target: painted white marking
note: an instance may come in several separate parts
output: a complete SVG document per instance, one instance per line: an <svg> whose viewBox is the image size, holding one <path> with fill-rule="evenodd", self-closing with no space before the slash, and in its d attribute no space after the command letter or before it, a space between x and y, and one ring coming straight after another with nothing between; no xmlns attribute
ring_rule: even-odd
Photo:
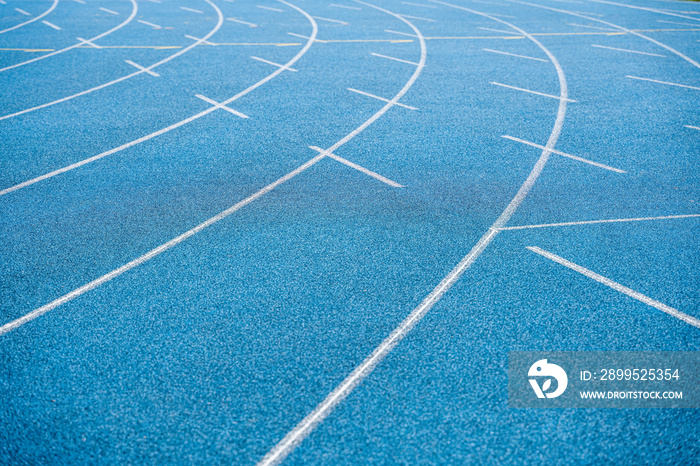
<svg viewBox="0 0 700 466"><path fill-rule="evenodd" d="M118 15L119 13L112 10L101 7L99 9L106 12L114 15Z"/></svg>
<svg viewBox="0 0 700 466"><path fill-rule="evenodd" d="M365 92L355 89L351 88L347 88L347 90L366 96L382 101L387 102L392 102L389 100L381 97ZM417 108L406 105L396 102L394 102L394 105L400 106L409 109L414 110L418 110Z"/></svg>
<svg viewBox="0 0 700 466"><path fill-rule="evenodd" d="M224 104L217 102L202 95L198 94L197 93L196 97L204 101L209 103L215 107L221 109L228 111L228 112L245 119L250 117L229 107Z"/></svg>
<svg viewBox="0 0 700 466"><path fill-rule="evenodd" d="M56 30L62 30L60 27L48 21L43 20L42 23Z"/></svg>
<svg viewBox="0 0 700 466"><path fill-rule="evenodd" d="M83 5L86 4L83 0L72 0L78 3L83 4Z"/></svg>
<svg viewBox="0 0 700 466"><path fill-rule="evenodd" d="M349 23L342 21L322 17L314 16L314 19L335 23L343 25L348 25Z"/></svg>
<svg viewBox="0 0 700 466"><path fill-rule="evenodd" d="M28 12L19 8L15 8L16 11L22 14L29 16L31 16L31 13Z"/></svg>
<svg viewBox="0 0 700 466"><path fill-rule="evenodd" d="M400 14L401 17L412 19L429 22L433 23L437 21L432 19L421 17L413 16L404 14Z"/></svg>
<svg viewBox="0 0 700 466"><path fill-rule="evenodd" d="M682 25L694 27L698 27L699 26L696 22L696 24L677 22L661 20L658 20L658 22L662 23L671 24Z"/></svg>
<svg viewBox="0 0 700 466"><path fill-rule="evenodd" d="M516 19L516 17L507 15L497 14L490 13L489 12L490 16L503 18ZM431 1L433 0L429 0Z"/></svg>
<svg viewBox="0 0 700 466"><path fill-rule="evenodd" d="M102 47L98 45L93 42L94 38L92 40L84 39L80 37L76 37L76 38L79 42L78 46L79 45L88 45L94 48L101 49Z"/></svg>
<svg viewBox="0 0 700 466"><path fill-rule="evenodd" d="M185 37L193 40L197 41L198 44L204 44L214 46L218 45L202 38L198 38L190 35L185 35Z"/></svg>
<svg viewBox="0 0 700 466"><path fill-rule="evenodd" d="M8 28L0 30L0 34L4 33L20 28L38 20L39 20L49 14L55 9L59 2L59 0L53 0L53 2L49 8L41 14L31 19L24 22Z"/></svg>
<svg viewBox="0 0 700 466"><path fill-rule="evenodd" d="M258 8L267 10L272 11L279 12L283 12L283 10L275 8L268 7L259 5L256 5L257 7Z"/></svg>
<svg viewBox="0 0 700 466"><path fill-rule="evenodd" d="M351 10L355 10L360 11L361 9L362 8L348 6L336 4L331 4L328 6L333 7L347 9Z"/></svg>
<svg viewBox="0 0 700 466"><path fill-rule="evenodd" d="M288 33L288 35L300 38L307 39L307 40L311 38L310 37L294 33ZM315 42L322 43L327 43L327 41L316 39L315 38Z"/></svg>
<svg viewBox="0 0 700 466"><path fill-rule="evenodd" d="M584 4L581 2L569 0L549 0L552 1L560 3L578 4Z"/></svg>
<svg viewBox="0 0 700 466"><path fill-rule="evenodd" d="M400 2L403 4L413 6L428 8L436 8L435 6L431 5L422 4L407 2Z"/></svg>
<svg viewBox="0 0 700 466"><path fill-rule="evenodd" d="M159 0L147 0L154 3L161 4L161 1Z"/></svg>
<svg viewBox="0 0 700 466"><path fill-rule="evenodd" d="M592 47L600 48L602 49L606 49L631 53L651 56L660 57L666 57L663 55L633 50L617 48L599 45L595 44L591 44Z"/></svg>
<svg viewBox="0 0 700 466"><path fill-rule="evenodd" d="M0 4L6 5L7 4L4 0L0 0Z"/></svg>
<svg viewBox="0 0 700 466"><path fill-rule="evenodd" d="M399 62L406 63L411 65L418 66L418 63L393 57L388 56L375 53L371 53L371 55Z"/></svg>
<svg viewBox="0 0 700 466"><path fill-rule="evenodd" d="M380 181L393 187L401 188L406 186L397 183L375 172L369 170L365 168L324 149L322 149L316 146L309 146L310 148L343 164L361 172Z"/></svg>
<svg viewBox="0 0 700 466"><path fill-rule="evenodd" d="M161 76L157 73L134 62L130 60L125 60L125 62L147 73L152 76L157 77Z"/></svg>
<svg viewBox="0 0 700 466"><path fill-rule="evenodd" d="M292 68L286 67L286 66L257 57L253 56L251 56L252 59L281 68L282 69L294 72L299 71L297 70Z"/></svg>
<svg viewBox="0 0 700 466"><path fill-rule="evenodd" d="M594 224L616 223L627 222L653 221L658 220L694 218L700 217L700 214L689 214L685 215L680 215L634 218L610 219L601 220L569 222L545 224L541 224L517 226L506 227L499 229L503 231L510 230L535 229L542 228L568 226L574 226Z"/></svg>
<svg viewBox="0 0 700 466"><path fill-rule="evenodd" d="M560 99L560 97L549 94L542 93L535 91L508 85L500 83L494 82L490 82L490 84L521 91L550 98L556 99ZM567 99L567 102L576 102L575 100Z"/></svg>
<svg viewBox="0 0 700 466"><path fill-rule="evenodd" d="M551 152L568 158L592 165L601 168L619 173L627 173L626 171L596 162L560 151L551 148ZM545 146L544 146L521 139L506 135L501 136L507 139L525 144L534 147L541 149L545 149Z"/></svg>
<svg viewBox="0 0 700 466"><path fill-rule="evenodd" d="M608 28L603 28L594 26L577 24L578 23L566 23L569 25L577 27L592 29L606 31L617 31L616 29Z"/></svg>
<svg viewBox="0 0 700 466"><path fill-rule="evenodd" d="M64 167L2 190L0 190L0 196L18 190L78 168L82 166L96 161L149 140L185 125L217 110L217 107L211 107L197 114L123 145ZM318 26L311 16L303 10L283 0L276 0L303 14L312 25L312 35L304 46L285 66L289 67L298 61L309 49L313 43L318 31ZM278 69L263 79L223 102L222 105L227 105L249 93L273 79L285 70ZM209 34L214 34L214 30Z"/></svg>
<svg viewBox="0 0 700 466"><path fill-rule="evenodd" d="M699 21L700 19L686 16L673 13L662 10L641 7L618 3L606 1L598 0L588 0L596 3L600 3L614 5L629 8L648 11L673 16Z"/></svg>
<svg viewBox="0 0 700 466"><path fill-rule="evenodd" d="M416 35L402 32L386 29L385 28L385 32L401 35L410 37L414 38L418 37Z"/></svg>
<svg viewBox="0 0 700 466"><path fill-rule="evenodd" d="M689 89L700 90L700 87L691 86L687 85L680 84L668 82L644 78L632 76L627 76L625 77L637 80L638 80L651 82L668 85L679 87L687 88Z"/></svg>
<svg viewBox="0 0 700 466"><path fill-rule="evenodd" d="M700 320L642 294L618 283L583 267L554 254L537 247L530 247L527 249L581 274L641 302L662 311L687 323L695 327L700 328Z"/></svg>
<svg viewBox="0 0 700 466"><path fill-rule="evenodd" d="M201 14L203 14L203 11L181 6L180 9L184 10L185 11Z"/></svg>
<svg viewBox="0 0 700 466"><path fill-rule="evenodd" d="M227 18L227 20L238 23L246 25L250 27L259 27L256 24L240 20L236 18Z"/></svg>
<svg viewBox="0 0 700 466"><path fill-rule="evenodd" d="M519 34L512 32L514 31L509 31L497 29L490 28L484 27L478 27L478 29L494 32L507 34L510 35L518 35L519 37Z"/></svg>
<svg viewBox="0 0 700 466"><path fill-rule="evenodd" d="M140 23L157 29L162 29L162 27L156 24L143 20L138 20L136 21Z"/></svg>
<svg viewBox="0 0 700 466"><path fill-rule="evenodd" d="M688 125L683 125L687 128L691 129L700 130L700 127Z"/></svg>
<svg viewBox="0 0 700 466"><path fill-rule="evenodd" d="M515 54L506 52L489 49L484 48L482 50L493 53L499 54L516 57L528 59L548 63L548 60L533 57Z"/></svg>

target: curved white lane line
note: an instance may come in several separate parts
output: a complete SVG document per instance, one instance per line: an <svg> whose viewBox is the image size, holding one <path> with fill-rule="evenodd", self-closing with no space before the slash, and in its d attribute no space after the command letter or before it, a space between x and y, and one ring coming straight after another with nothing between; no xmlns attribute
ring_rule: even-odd
<svg viewBox="0 0 700 466"><path fill-rule="evenodd" d="M59 2L59 0L54 0L51 6L45 12L34 18L9 28L2 30L0 30L0 34L8 32L19 28L36 21L39 20L49 14L55 9Z"/></svg>
<svg viewBox="0 0 700 466"><path fill-rule="evenodd" d="M647 11L665 15L678 17L691 20L700 21L700 18L696 18L688 16L678 14L650 8L642 7L619 3L607 1L599 0L587 0L591 2L612 5L624 7L634 9Z"/></svg>
<svg viewBox="0 0 700 466"><path fill-rule="evenodd" d="M220 29L223 23L224 19L222 12L211 0L203 0L214 8L218 16L218 20L216 25L207 35L190 45L176 53L150 66L143 69L101 85L64 98L0 117L0 121L58 104L103 89L131 78L151 70L178 57L179 56L190 51L195 47L203 43Z"/></svg>
<svg viewBox="0 0 700 466"><path fill-rule="evenodd" d="M560 98L557 117L546 147L532 171L514 198L492 226L473 248L408 317L306 417L298 424L259 462L257 466L267 466L279 464L288 455L329 415L332 410L352 392L414 327L451 287L485 249L522 202L543 169L560 134L565 115L568 93L565 77L562 69L555 57L542 44L529 34L504 20L466 8L437 1L429 0L435 3L460 9L500 22L519 32L532 41L546 53L556 68L560 86ZM409 23L421 40L424 51L424 43L419 31ZM365 3L354 0L360 3L371 6Z"/></svg>
<svg viewBox="0 0 700 466"><path fill-rule="evenodd" d="M84 44L84 42L79 42L73 45L26 61L2 68L0 68L0 72L2 72L19 67L54 56L68 51L78 47ZM120 29L130 23L136 15L138 10L138 6L136 0L129 0L132 5L132 11L128 18L125 21L111 29L87 40L88 43L102 38Z"/></svg>
<svg viewBox="0 0 700 466"><path fill-rule="evenodd" d="M548 10L566 14L578 17L610 26L617 29L649 41L665 49L687 61L697 68L700 68L700 63L699 63L678 51L654 39L637 32L615 24L602 20L574 12L530 3L517 0L507 0L511 2Z"/></svg>
<svg viewBox="0 0 700 466"><path fill-rule="evenodd" d="M330 414L336 406L346 398L349 394L371 371L394 346L379 350L387 345L383 344L376 350L357 368L307 416L302 420L259 461L258 466L267 466L279 464L283 460ZM424 36L413 24L402 16L381 8L358 0L354 0L355 2L378 10L395 17L411 27L419 40L421 49L421 57L416 70L403 88L381 109L363 124L326 150L321 155L332 153L338 148L353 138L384 114L388 109L397 104L399 99L407 92L414 83L425 65L427 53Z"/></svg>
<svg viewBox="0 0 700 466"><path fill-rule="evenodd" d="M5 334L88 292L161 254L228 216L274 189L307 169L325 157L322 153L286 175L213 217L143 255L114 270L31 312L0 327L0 336ZM302 13L311 23L313 31L305 47L286 64L290 66L300 59L309 49L314 42L318 31L317 24L310 15L301 9L283 0L276 0ZM264 79L233 97L225 102L230 102L251 91L284 71L279 69ZM208 110L180 122L179 126L205 115L217 109L213 107Z"/></svg>

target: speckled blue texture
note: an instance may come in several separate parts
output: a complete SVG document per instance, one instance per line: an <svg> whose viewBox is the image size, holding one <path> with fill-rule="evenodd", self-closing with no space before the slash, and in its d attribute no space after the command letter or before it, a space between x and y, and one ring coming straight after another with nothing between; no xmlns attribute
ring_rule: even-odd
<svg viewBox="0 0 700 466"><path fill-rule="evenodd" d="M552 63L490 53L485 48L547 60L534 42L481 28L509 29L497 21L423 0L376 0L377 6L405 15L428 38L426 67L401 102L419 110L394 107L336 153L405 186L395 189L328 158L218 223L113 280L0 337L0 464L254 464L346 377L442 280L492 225L529 174L542 150L501 138L508 135L545 145L552 129L559 101L489 84L493 81L558 96L559 82ZM526 250L527 245L545 249L700 319L700 218L684 219L503 231L382 364L286 459L289 464L687 464L700 463L700 413L696 410L514 410L507 406L507 352L514 350L700 350L700 330ZM347 25L317 19L320 38L293 68L229 105L250 119L219 110L179 128L95 162L0 197L0 325L5 324L129 262L244 199L317 155L308 146L330 147L381 108L384 103L346 90L350 87L390 99L405 85L415 66L370 55L376 53L415 62L421 57L417 39L384 31L413 32L397 18L349 0L289 0L315 17L345 21ZM455 4L498 16L534 35L561 63L572 99L556 149L627 171L624 175L554 155L508 225L518 225L700 213L700 130L684 127L700 125L700 91L629 79L628 75L700 87L700 69L658 45L589 20L504 0L451 0ZM276 70L250 56L285 64L302 48L313 27L303 14L275 0L212 0L226 17L257 24L257 28L227 20L209 41L223 45L201 45L154 70L70 101L0 121L0 190L125 144L209 108L195 93L223 102ZM137 71L125 59L146 67L177 52L215 28L218 14L205 0L139 0L135 20L97 42L102 48L81 47L0 74L0 116L66 97ZM44 54L23 49L58 50L117 26L133 9L129 0L64 0L44 19L62 28L58 31L38 21L0 35L0 68ZM700 3L639 0L634 5L669 10L686 18L586 1L531 0L539 5L580 12L640 32L700 61ZM0 31L18 24L48 9L51 0L6 0L0 3ZM631 49L664 57L613 51L591 45Z"/></svg>

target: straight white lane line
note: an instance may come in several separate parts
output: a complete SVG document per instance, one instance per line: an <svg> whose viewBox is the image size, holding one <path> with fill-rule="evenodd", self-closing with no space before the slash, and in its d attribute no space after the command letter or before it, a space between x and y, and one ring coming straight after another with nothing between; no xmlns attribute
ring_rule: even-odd
<svg viewBox="0 0 700 466"><path fill-rule="evenodd" d="M279 12L283 12L283 10L275 8L258 5L256 5L257 7L258 8L270 11Z"/></svg>
<svg viewBox="0 0 700 466"><path fill-rule="evenodd" d="M504 30L491 28L485 27L478 27L478 29L484 30L492 32L495 32L503 34L512 35L518 35L518 34L511 31Z"/></svg>
<svg viewBox="0 0 700 466"><path fill-rule="evenodd" d="M583 25L575 23L567 23L567 24L572 26L584 28L591 29L606 31L612 31L614 32L618 30L610 28L605 28L587 25Z"/></svg>
<svg viewBox="0 0 700 466"><path fill-rule="evenodd" d="M595 44L591 44L592 47L617 51L625 52L650 56L661 57L665 57L665 55L656 54L652 53L638 51L634 50L618 48L600 45Z"/></svg>
<svg viewBox="0 0 700 466"><path fill-rule="evenodd" d="M673 86L680 87L697 90L700 90L700 87L691 86L687 85L668 82L645 78L633 76L625 76L628 78L644 81L651 82L668 85Z"/></svg>
<svg viewBox="0 0 700 466"><path fill-rule="evenodd" d="M615 172L620 173L627 173L626 171L619 169L583 158L566 153L555 149L551 149L551 152L572 159L601 168ZM521 139L507 135L501 136L504 138L544 150L546 147L532 142Z"/></svg>
<svg viewBox="0 0 700 466"><path fill-rule="evenodd" d="M700 130L700 127L696 126L688 125L684 125L684 127L691 129Z"/></svg>
<svg viewBox="0 0 700 466"><path fill-rule="evenodd" d="M101 7L99 9L105 12L115 15L119 15L119 13L112 10Z"/></svg>
<svg viewBox="0 0 700 466"><path fill-rule="evenodd" d="M248 25L246 26L253 27L259 27L256 24L240 20L236 18L227 18L227 20L241 24Z"/></svg>
<svg viewBox="0 0 700 466"><path fill-rule="evenodd" d="M522 58L532 60L548 63L550 62L547 60L533 57L515 54L506 52L489 49L484 48L482 50L493 53L510 56Z"/></svg>
<svg viewBox="0 0 700 466"><path fill-rule="evenodd" d="M28 12L19 8L15 8L16 11L27 16L32 16L31 13Z"/></svg>
<svg viewBox="0 0 700 466"><path fill-rule="evenodd" d="M29 20L11 27L1 30L0 29L0 34L15 30L24 26L31 23L41 19L51 13L55 9L59 2L59 0L53 0L53 2L49 8L41 14Z"/></svg>
<svg viewBox="0 0 700 466"><path fill-rule="evenodd" d="M436 6L432 5L421 4L409 2L404 2L406 1L400 3L407 5L420 7L436 9Z"/></svg>
<svg viewBox="0 0 700 466"><path fill-rule="evenodd" d="M282 69L294 72L295 72L299 71L296 69L290 68L284 65L269 61L255 56L251 56L250 58L270 65L275 66Z"/></svg>
<svg viewBox="0 0 700 466"><path fill-rule="evenodd" d="M542 96L555 99L560 99L561 97L530 90L513 86L508 85L496 82L490 82L490 84L500 86L506 88L517 90L524 92ZM578 101L572 100L567 98L565 101L574 103Z"/></svg>
<svg viewBox="0 0 700 466"><path fill-rule="evenodd" d="M156 24L143 20L138 20L136 21L140 23L157 29L162 29L162 27Z"/></svg>
<svg viewBox="0 0 700 466"><path fill-rule="evenodd" d="M672 21L658 20L659 23L674 24L678 25L682 25L694 27L698 27L699 26L696 22L695 24L690 23L674 22Z"/></svg>
<svg viewBox="0 0 700 466"><path fill-rule="evenodd" d="M416 66L418 66L418 63L393 57L388 56L375 53L371 53L371 55L391 60L408 64Z"/></svg>
<svg viewBox="0 0 700 466"><path fill-rule="evenodd" d="M90 40L79 37L75 37L79 42L78 46L84 45L88 45L93 48L99 49L103 48L92 41L93 39Z"/></svg>
<svg viewBox="0 0 700 466"><path fill-rule="evenodd" d="M410 37L414 38L418 37L416 35L402 32L386 29L385 28L385 32L401 35Z"/></svg>
<svg viewBox="0 0 700 466"><path fill-rule="evenodd" d="M258 466L269 466L278 464L286 458L333 410L352 391L391 350L402 337L404 331L409 331L412 324L395 330L392 334L397 336L393 344L387 345L383 344L373 352L371 357L355 370L320 404L308 415L302 420L259 461ZM392 100L360 126L326 150L332 153L345 143L351 140L388 111L411 88L425 65L426 57L426 48L425 39L419 30L407 20L392 12L359 0L355 0L356 3L384 12L397 18L412 28L418 37L421 49L421 57L417 68L402 89L396 94ZM416 322L421 319L412 315L408 319ZM426 306L426 312L430 308Z"/></svg>
<svg viewBox="0 0 700 466"><path fill-rule="evenodd" d="M212 46L215 46L219 44L217 44L204 39L189 35L185 35L185 37L196 41L200 44L204 44Z"/></svg>
<svg viewBox="0 0 700 466"><path fill-rule="evenodd" d="M286 33L289 35L295 37L302 38L307 40L311 38L310 37L294 33ZM328 43L328 42L323 40L315 39L315 42L322 43Z"/></svg>
<svg viewBox="0 0 700 466"><path fill-rule="evenodd" d="M569 222L545 224L528 225L518 226L504 227L500 229L501 231L543 228L567 226L574 226L595 224L616 223L648 221L675 219L695 218L700 217L700 214L688 214L686 215L675 215L669 216L649 217L633 218L611 219L601 220L585 221Z"/></svg>
<svg viewBox="0 0 700 466"><path fill-rule="evenodd" d="M390 100L365 92L352 88L347 88L347 90L369 97L382 101L387 102L391 102ZM394 101L394 105L400 106L411 110L418 110L417 108L400 103Z"/></svg>
<svg viewBox="0 0 700 466"><path fill-rule="evenodd" d="M606 1L600 0L588 0L593 2L598 3L613 5L634 9L649 11L661 14L672 16L679 17L692 20L700 21L700 19L668 12L667 11L641 7L625 4Z"/></svg>
<svg viewBox="0 0 700 466"><path fill-rule="evenodd" d="M93 41L100 39L120 29L131 22L137 14L138 8L137 2L134 0L130 0L132 5L132 10L130 15L123 22L111 29L91 38L92 39L86 40L81 38L77 38L79 42L75 44L38 57L8 66L0 69L1 72L16 68L41 60L60 54L81 46L87 44L95 48L101 48L95 45Z"/></svg>
<svg viewBox="0 0 700 466"><path fill-rule="evenodd" d="M361 11L361 8L349 6L342 5L336 4L332 4L328 5L331 7L340 8L346 9L353 10Z"/></svg>
<svg viewBox="0 0 700 466"><path fill-rule="evenodd" d="M328 22L335 23L343 25L348 25L349 23L343 21L332 19L327 18L323 17L314 16L314 19Z"/></svg>
<svg viewBox="0 0 700 466"><path fill-rule="evenodd" d="M134 62L130 60L125 60L125 62L145 72L150 75L156 77L161 76L157 73Z"/></svg>
<svg viewBox="0 0 700 466"><path fill-rule="evenodd" d="M616 282L554 254L536 247L527 247L527 249L542 256L592 279L613 289L681 320L695 327L700 328L700 320L633 290Z"/></svg>
<svg viewBox="0 0 700 466"><path fill-rule="evenodd" d="M72 0L75 2L85 5L86 3L82 0Z"/></svg>
<svg viewBox="0 0 700 466"><path fill-rule="evenodd" d="M42 23L56 30L61 30L63 29L54 24L44 20Z"/></svg>
<svg viewBox="0 0 700 466"><path fill-rule="evenodd" d="M389 179L377 173L372 171L365 168L324 149L322 149L316 146L310 146L308 147L343 164L361 172L380 181L393 187L401 188L406 187Z"/></svg>
<svg viewBox="0 0 700 466"><path fill-rule="evenodd" d="M217 107L212 107L208 109L171 125L115 148L37 177L7 188L0 190L0 196L4 195L73 170L85 165L96 161L149 140L185 125L215 111ZM311 16L303 10L283 0L277 0L302 14L308 20L312 27L312 33L310 38L301 50L291 59L284 65L289 67L298 61L305 54L313 44L318 31L318 26ZM249 93L273 79L285 70L277 69L268 76L223 102L222 105L227 105Z"/></svg>
<svg viewBox="0 0 700 466"><path fill-rule="evenodd" d="M412 19L429 22L434 23L437 21L432 19L421 17L413 16L404 14L400 14L401 17Z"/></svg>
<svg viewBox="0 0 700 466"><path fill-rule="evenodd" d="M186 11L195 13L199 14L203 14L204 12L200 10L190 8L181 6L180 9Z"/></svg>

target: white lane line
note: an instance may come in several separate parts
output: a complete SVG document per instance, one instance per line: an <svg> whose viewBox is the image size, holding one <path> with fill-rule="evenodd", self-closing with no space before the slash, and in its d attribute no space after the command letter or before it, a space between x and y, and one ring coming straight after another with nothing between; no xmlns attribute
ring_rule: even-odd
<svg viewBox="0 0 700 466"><path fill-rule="evenodd" d="M549 63L549 61L547 60L533 57L515 54L506 52L489 49L484 48L482 50L493 53L499 54L516 57L528 59L543 62Z"/></svg>
<svg viewBox="0 0 700 466"><path fill-rule="evenodd" d="M658 20L659 23L674 24L678 25L682 25L694 27L698 27L699 26L696 22L696 24L677 22L661 20Z"/></svg>
<svg viewBox="0 0 700 466"><path fill-rule="evenodd" d="M343 25L348 25L349 23L343 21L332 19L327 18L323 17L314 16L314 19L323 21L335 23Z"/></svg>
<svg viewBox="0 0 700 466"><path fill-rule="evenodd" d="M22 62L2 68L0 70L2 72L22 66L60 54L81 46L87 44L95 48L102 48L91 42L103 38L129 24L137 14L138 6L135 0L130 0L132 5L132 12L123 22L111 29L91 38L92 39L86 40L81 38L77 38L79 42L75 44L53 52Z"/></svg>
<svg viewBox="0 0 700 466"><path fill-rule="evenodd" d="M406 63L411 65L418 66L419 64L414 62L397 58L379 54L375 53L371 53L371 55L399 62Z"/></svg>
<svg viewBox="0 0 700 466"><path fill-rule="evenodd" d="M551 149L551 152L572 159L601 168L619 173L627 173L626 171L619 169L583 158L566 153L555 149ZM507 135L502 135L503 138L507 139L531 146L537 148L542 149L546 149L546 147L535 143L514 137Z"/></svg>
<svg viewBox="0 0 700 466"><path fill-rule="evenodd" d="M295 72L299 71L296 69L290 68L284 65L280 64L260 58L255 56L251 56L250 58L270 65L278 67L282 69L294 72Z"/></svg>
<svg viewBox="0 0 700 466"><path fill-rule="evenodd" d="M157 77L161 76L157 73L134 62L130 60L125 60L125 62L147 73L152 76Z"/></svg>
<svg viewBox="0 0 700 466"><path fill-rule="evenodd" d="M429 8L435 9L436 7L432 5L421 4L408 2L401 2L402 4L407 5L420 7Z"/></svg>
<svg viewBox="0 0 700 466"><path fill-rule="evenodd" d="M700 87L691 86L687 85L668 82L662 81L646 78L631 76L627 76L625 77L637 80L638 80L651 82L668 85L679 87L687 88L689 89L700 90Z"/></svg>
<svg viewBox="0 0 700 466"><path fill-rule="evenodd" d="M631 53L651 56L660 57L665 57L665 55L656 54L652 53L638 51L634 50L618 48L599 45L595 44L591 44L592 47L617 51L619 51Z"/></svg>
<svg viewBox="0 0 700 466"><path fill-rule="evenodd" d="M478 29L494 32L507 34L510 35L519 35L512 31L508 31L504 30L490 28L484 27L478 27Z"/></svg>
<svg viewBox="0 0 700 466"><path fill-rule="evenodd" d="M509 0L513 3L516 3L526 5L533 7L557 12L574 16L606 25L651 42L663 48L676 55L698 68L700 68L700 63L683 54L675 49L654 39L637 32L609 22L574 12L565 10L558 9L516 0Z"/></svg>
<svg viewBox="0 0 700 466"><path fill-rule="evenodd" d="M7 4L6 1L2 0L0 0L0 4L6 5Z"/></svg>
<svg viewBox="0 0 700 466"><path fill-rule="evenodd" d="M352 88L347 88L347 90L369 97L382 101L387 102L392 102L388 99L387 99L365 92ZM410 106L397 102L393 104L409 109L414 110L418 110L417 108Z"/></svg>
<svg viewBox="0 0 700 466"><path fill-rule="evenodd" d="M668 12L667 11L641 7L618 3L606 1L598 0L588 0L596 3L600 3L619 6L635 9L649 11L661 14L672 16L679 17L692 20L700 21L700 19Z"/></svg>
<svg viewBox="0 0 700 466"><path fill-rule="evenodd" d="M585 225L598 224L632 222L649 221L675 219L696 218L700 217L700 214L688 214L684 215L677 215L665 216L651 217L631 218L611 219L587 221L565 222L560 223L542 224L504 227L499 230L504 231L542 228Z"/></svg>
<svg viewBox="0 0 700 466"><path fill-rule="evenodd" d="M8 28L0 30L0 34L8 32L22 27L35 21L39 20L49 14L55 9L59 2L59 0L53 0L53 2L49 8L41 14L31 19L24 22Z"/></svg>
<svg viewBox="0 0 700 466"><path fill-rule="evenodd" d="M20 13L28 16L32 16L31 13L28 12L19 8L15 8L16 11Z"/></svg>
<svg viewBox="0 0 700 466"><path fill-rule="evenodd" d="M650 306L662 311L687 323L695 327L700 328L700 320L671 307L640 293L585 268L554 254L537 247L529 246L527 249L581 274Z"/></svg>
<svg viewBox="0 0 700 466"><path fill-rule="evenodd" d="M311 38L310 37L290 32L291 33L287 33L288 35L300 38L307 39L307 40ZM328 43L327 41L323 40L315 39L315 42L322 43Z"/></svg>
<svg viewBox="0 0 700 466"><path fill-rule="evenodd" d="M584 28L591 29L606 31L618 31L615 29L609 28L605 28L587 25L583 25L575 23L567 23L567 24L572 26Z"/></svg>
<svg viewBox="0 0 700 466"><path fill-rule="evenodd" d="M162 27L156 24L143 20L138 20L136 21L140 23L157 29L162 29Z"/></svg>
<svg viewBox="0 0 700 466"><path fill-rule="evenodd" d="M393 187L401 188L406 187L389 179L379 174L354 163L335 154L319 147L315 146L310 146L308 147L343 164L363 173L380 181Z"/></svg>
<svg viewBox="0 0 700 466"><path fill-rule="evenodd" d="M190 8L181 6L180 9L186 11L195 13L199 14L203 14L204 12L200 10Z"/></svg>
<svg viewBox="0 0 700 466"><path fill-rule="evenodd" d="M490 13L490 16L503 18L516 19L516 17L507 15L497 14ZM431 1L433 0L429 0Z"/></svg>
<svg viewBox="0 0 700 466"><path fill-rule="evenodd" d="M115 15L119 15L119 13L112 10L101 7L99 9L105 12Z"/></svg>
<svg viewBox="0 0 700 466"><path fill-rule="evenodd" d="M331 7L340 8L346 9L353 10L361 11L361 8L348 6L345 5L333 4L328 5Z"/></svg>
<svg viewBox="0 0 700 466"><path fill-rule="evenodd" d="M402 32L386 29L383 31L390 33L406 36L414 38L418 37L416 35Z"/></svg>
<svg viewBox="0 0 700 466"><path fill-rule="evenodd" d="M508 85L496 82L490 82L490 84L521 91L550 98L556 99L560 99L561 97L530 90L513 86ZM567 99L567 102L571 102L573 103L578 101Z"/></svg>
<svg viewBox="0 0 700 466"><path fill-rule="evenodd" d="M147 0L153 3L160 4L161 4L161 1L159 0Z"/></svg>
<svg viewBox="0 0 700 466"><path fill-rule="evenodd" d="M60 27L48 21L43 20L42 23L56 30L63 30Z"/></svg>
<svg viewBox="0 0 700 466"><path fill-rule="evenodd" d="M224 104L218 102L199 94L197 94L194 96L210 104L219 109L222 109L228 112L245 119L250 117L229 107Z"/></svg>
<svg viewBox="0 0 700 466"><path fill-rule="evenodd" d="M400 14L401 17L412 19L429 22L431 22L433 23L437 21L432 19L421 17L413 16L404 14Z"/></svg>
<svg viewBox="0 0 700 466"><path fill-rule="evenodd" d="M253 27L258 27L258 25L256 24L240 20L236 18L227 18L227 20L241 24L248 25L246 26Z"/></svg>
<svg viewBox="0 0 700 466"><path fill-rule="evenodd" d="M94 38L90 40L79 37L75 38L80 42L76 45L80 46L83 45L88 45L94 48L101 49L102 47L98 45L93 42Z"/></svg>
<svg viewBox="0 0 700 466"><path fill-rule="evenodd" d="M204 39L189 35L185 35L186 38L197 41L197 43L202 44L204 44L214 46L219 45L217 44Z"/></svg>
<svg viewBox="0 0 700 466"><path fill-rule="evenodd" d="M149 140L185 125L217 110L216 107L212 107L197 114L142 137L107 151L37 177L7 188L0 190L0 196L32 185L78 168L82 166L96 161ZM313 43L318 31L317 23L303 10L283 0L277 0L302 14L308 20L312 27L312 32L311 37L300 51L284 65L289 67L298 61L309 49ZM273 79L285 70L278 69L263 79L223 102L222 105L227 105L249 93Z"/></svg>
<svg viewBox="0 0 700 466"><path fill-rule="evenodd" d="M81 4L85 5L86 3L82 0L72 0L74 1Z"/></svg>
<svg viewBox="0 0 700 466"><path fill-rule="evenodd" d="M318 155L301 166L215 216L167 242L151 250L147 253L67 294L23 316L0 327L0 336L5 334L90 291L161 254L205 229L222 220L304 171L322 159L324 155Z"/></svg>
<svg viewBox="0 0 700 466"><path fill-rule="evenodd" d="M691 129L700 130L700 127L688 125L684 125L684 127Z"/></svg>
<svg viewBox="0 0 700 466"><path fill-rule="evenodd" d="M268 11L283 12L283 10L275 8L258 5L257 6L256 4L257 8L268 10Z"/></svg>

